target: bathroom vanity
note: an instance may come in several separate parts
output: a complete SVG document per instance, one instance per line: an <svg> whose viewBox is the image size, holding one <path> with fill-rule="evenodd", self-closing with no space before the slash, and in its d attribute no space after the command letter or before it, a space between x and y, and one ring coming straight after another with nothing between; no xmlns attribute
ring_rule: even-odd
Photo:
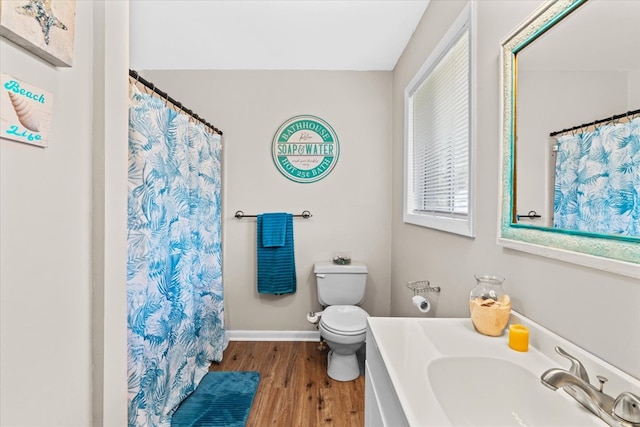
<svg viewBox="0 0 640 427"><path fill-rule="evenodd" d="M478 426L569 426L607 426L605 422L580 404L561 387L554 391L541 383L541 375L552 367L569 371L572 362L555 351L556 346L579 360L591 378L591 383L597 390L599 386L597 376L607 377L603 392L615 398L625 391L640 396L640 380L630 376L537 324L514 312L509 323L523 325L529 329L529 345L527 353L513 350L508 346L508 330L500 337L484 336L475 331L469 318L452 319L398 318L370 317L368 321L366 351L365 427L379 426L400 427L473 425Z"/></svg>

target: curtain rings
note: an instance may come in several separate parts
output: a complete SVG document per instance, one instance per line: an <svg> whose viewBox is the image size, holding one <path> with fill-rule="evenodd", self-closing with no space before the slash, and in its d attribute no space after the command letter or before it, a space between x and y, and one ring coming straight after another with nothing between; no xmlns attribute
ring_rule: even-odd
<svg viewBox="0 0 640 427"><path fill-rule="evenodd" d="M136 88L136 90L139 90L138 86L139 82L139 74L136 72L134 72L132 76L132 74L129 74L129 84Z"/></svg>
<svg viewBox="0 0 640 427"><path fill-rule="evenodd" d="M151 82L149 86L145 85L144 84L145 92L148 96L149 95L154 93L155 91L155 85L152 83ZM150 91L152 92L149 92Z"/></svg>
<svg viewBox="0 0 640 427"><path fill-rule="evenodd" d="M616 115L612 116L610 120L609 120L612 125L616 125L620 123L621 116L614 116Z"/></svg>

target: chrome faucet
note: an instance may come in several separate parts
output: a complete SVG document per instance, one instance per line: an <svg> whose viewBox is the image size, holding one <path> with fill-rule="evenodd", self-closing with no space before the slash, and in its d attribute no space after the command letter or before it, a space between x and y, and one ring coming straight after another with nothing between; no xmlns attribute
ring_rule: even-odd
<svg viewBox="0 0 640 427"><path fill-rule="evenodd" d="M586 370L580 361L567 353L559 347L555 347L557 353L570 360L572 364L569 371L557 368L553 368L546 371L541 375L541 382L552 390L563 389L581 404L612 427L640 427L640 397L630 392L623 392L615 399L603 392L604 385L607 380L604 376L597 376L600 383L599 389L591 385Z"/></svg>

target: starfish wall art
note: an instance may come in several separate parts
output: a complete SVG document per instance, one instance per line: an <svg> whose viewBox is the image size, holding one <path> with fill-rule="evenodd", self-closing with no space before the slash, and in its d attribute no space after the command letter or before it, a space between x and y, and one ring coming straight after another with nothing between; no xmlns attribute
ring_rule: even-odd
<svg viewBox="0 0 640 427"><path fill-rule="evenodd" d="M75 0L0 0L0 35L10 40L55 65L62 66L71 66L73 57L73 51L76 5Z"/></svg>

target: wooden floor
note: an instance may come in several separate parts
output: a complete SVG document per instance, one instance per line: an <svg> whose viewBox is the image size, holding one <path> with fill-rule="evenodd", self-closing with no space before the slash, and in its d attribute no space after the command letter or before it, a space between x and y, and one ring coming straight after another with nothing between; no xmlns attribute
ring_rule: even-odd
<svg viewBox="0 0 640 427"><path fill-rule="evenodd" d="M246 426L252 427L273 426L292 427L335 426L339 427L364 426L364 376L349 382L335 381L327 376L327 349L319 350L319 342L251 342L231 341L225 351L222 362L212 364L210 371L259 371L261 376L259 385Z"/></svg>

